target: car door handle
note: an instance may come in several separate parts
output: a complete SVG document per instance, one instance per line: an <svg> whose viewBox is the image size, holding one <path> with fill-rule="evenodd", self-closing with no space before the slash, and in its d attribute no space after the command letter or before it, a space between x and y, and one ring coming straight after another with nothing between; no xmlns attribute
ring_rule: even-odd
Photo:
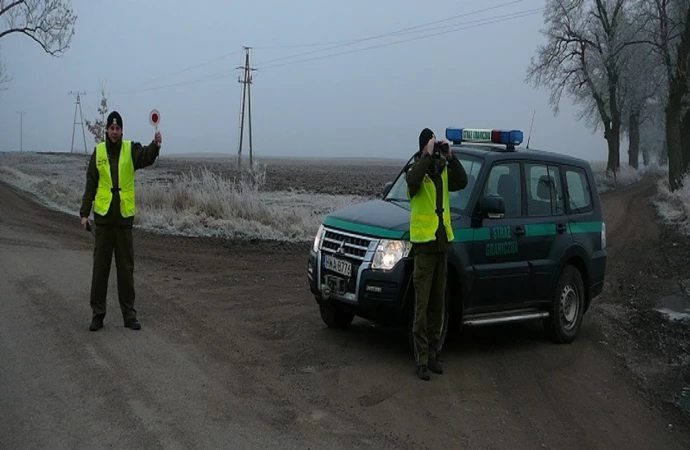
<svg viewBox="0 0 690 450"><path fill-rule="evenodd" d="M563 233L567 230L567 226L563 223L557 223L556 228L557 232L559 233Z"/></svg>
<svg viewBox="0 0 690 450"><path fill-rule="evenodd" d="M524 235L525 233L525 228L522 226L516 226L515 231L514 230L515 235L520 236Z"/></svg>

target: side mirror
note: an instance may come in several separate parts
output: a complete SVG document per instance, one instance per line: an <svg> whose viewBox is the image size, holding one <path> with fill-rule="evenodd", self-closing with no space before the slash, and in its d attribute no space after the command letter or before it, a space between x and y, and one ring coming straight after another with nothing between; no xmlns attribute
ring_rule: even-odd
<svg viewBox="0 0 690 450"><path fill-rule="evenodd" d="M389 181L384 185L382 193L382 197L384 197L387 195L393 184L393 181Z"/></svg>
<svg viewBox="0 0 690 450"><path fill-rule="evenodd" d="M504 200L501 196L494 194L490 194L481 199L479 210L484 214L490 219L496 219L503 218L505 211L505 205Z"/></svg>

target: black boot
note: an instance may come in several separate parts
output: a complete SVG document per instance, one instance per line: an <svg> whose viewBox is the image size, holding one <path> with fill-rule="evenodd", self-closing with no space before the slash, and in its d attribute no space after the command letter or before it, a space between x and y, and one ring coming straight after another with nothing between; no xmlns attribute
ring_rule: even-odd
<svg viewBox="0 0 690 450"><path fill-rule="evenodd" d="M419 365L417 369L417 374L419 378L426 381L430 380L430 374L427 365Z"/></svg>
<svg viewBox="0 0 690 450"><path fill-rule="evenodd" d="M438 374L442 374L443 373L443 369L441 365L437 359L430 359L428 362L428 368L433 372Z"/></svg>
<svg viewBox="0 0 690 450"><path fill-rule="evenodd" d="M132 318L132 319L127 320L124 325L124 326L129 328L133 330L138 330L142 329L140 324L136 318Z"/></svg>
<svg viewBox="0 0 690 450"><path fill-rule="evenodd" d="M97 331L103 328L103 317L97 316L93 318L89 328L90 331Z"/></svg>

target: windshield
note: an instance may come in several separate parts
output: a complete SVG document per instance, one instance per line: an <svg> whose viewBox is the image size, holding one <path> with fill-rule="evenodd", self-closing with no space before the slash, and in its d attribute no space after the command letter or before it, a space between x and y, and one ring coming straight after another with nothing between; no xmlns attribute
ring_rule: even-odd
<svg viewBox="0 0 690 450"><path fill-rule="evenodd" d="M468 175L468 184L463 190L449 193L451 209L454 212L464 212L475 184L478 175L481 169L483 161L479 158L457 153L456 154ZM397 178L384 200L388 201L409 202L407 194L407 185L404 170Z"/></svg>

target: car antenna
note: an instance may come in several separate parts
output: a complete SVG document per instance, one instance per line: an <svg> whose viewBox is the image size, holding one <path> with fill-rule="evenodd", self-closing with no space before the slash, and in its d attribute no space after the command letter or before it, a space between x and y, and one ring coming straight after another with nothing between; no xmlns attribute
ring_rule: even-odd
<svg viewBox="0 0 690 450"><path fill-rule="evenodd" d="M526 149L529 149L529 145L531 137L534 120L536 112L536 108L533 113L533 116L531 124L527 142Z"/></svg>

